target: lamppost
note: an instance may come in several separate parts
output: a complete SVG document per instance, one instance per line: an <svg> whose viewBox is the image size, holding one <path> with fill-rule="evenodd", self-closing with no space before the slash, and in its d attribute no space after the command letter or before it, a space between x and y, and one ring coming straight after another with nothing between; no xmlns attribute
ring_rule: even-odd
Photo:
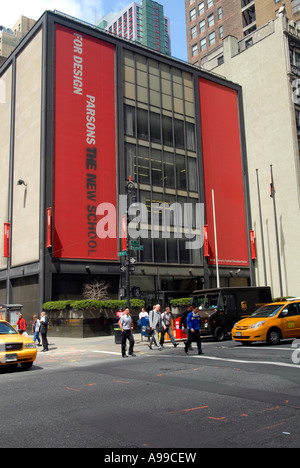
<svg viewBox="0 0 300 468"><path fill-rule="evenodd" d="M125 262L126 270L126 291L127 307L130 308L130 298L131 294L130 289L130 273L132 268L130 260L130 241L129 228L128 230L129 224L129 210L130 204L134 204L137 200L136 195L136 189L135 185L132 180L130 175L126 188L127 188L127 214L126 247L126 251L127 253Z"/></svg>

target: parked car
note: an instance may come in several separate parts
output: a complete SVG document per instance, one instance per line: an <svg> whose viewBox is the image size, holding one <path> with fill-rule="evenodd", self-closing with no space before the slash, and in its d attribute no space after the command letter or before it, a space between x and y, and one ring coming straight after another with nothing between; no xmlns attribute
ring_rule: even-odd
<svg viewBox="0 0 300 468"><path fill-rule="evenodd" d="M35 344L30 337L19 334L11 324L6 321L0 320L0 366L7 365L16 364L20 364L22 368L27 369L31 368L36 358L37 353L37 349Z"/></svg>
<svg viewBox="0 0 300 468"><path fill-rule="evenodd" d="M274 302L261 307L248 318L243 319L235 324L232 330L232 339L245 344L250 344L255 341L265 341L269 344L278 345L281 339L292 338L300 338L300 301L286 301L284 302Z"/></svg>

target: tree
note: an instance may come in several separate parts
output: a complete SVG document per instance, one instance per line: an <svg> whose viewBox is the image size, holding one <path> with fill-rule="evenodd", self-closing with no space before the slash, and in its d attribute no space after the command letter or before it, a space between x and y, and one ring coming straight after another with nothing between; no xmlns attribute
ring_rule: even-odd
<svg viewBox="0 0 300 468"><path fill-rule="evenodd" d="M94 282L89 284L85 284L83 287L83 296L87 299L100 300L104 301L109 299L108 289L110 285L110 284L105 283L105 281L99 281L95 280Z"/></svg>

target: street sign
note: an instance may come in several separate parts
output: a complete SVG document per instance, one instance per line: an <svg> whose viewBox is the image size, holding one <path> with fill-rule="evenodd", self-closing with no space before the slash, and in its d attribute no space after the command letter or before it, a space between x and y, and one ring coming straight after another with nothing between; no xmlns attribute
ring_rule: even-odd
<svg viewBox="0 0 300 468"><path fill-rule="evenodd" d="M129 250L143 251L144 250L144 246L142 245L130 245Z"/></svg>
<svg viewBox="0 0 300 468"><path fill-rule="evenodd" d="M137 258L135 257L130 257L129 260L130 264L135 265L133 264L137 263Z"/></svg>
<svg viewBox="0 0 300 468"><path fill-rule="evenodd" d="M121 272L125 273L127 268L126 265L122 265L121 267L120 265L120 272ZM128 265L129 271L130 272L135 272L135 266L130 265L129 267Z"/></svg>
<svg viewBox="0 0 300 468"><path fill-rule="evenodd" d="M139 246L140 245L140 241L138 240L129 240L130 245L133 246Z"/></svg>
<svg viewBox="0 0 300 468"><path fill-rule="evenodd" d="M127 255L127 251L119 251L118 254L119 258L121 256L126 256Z"/></svg>

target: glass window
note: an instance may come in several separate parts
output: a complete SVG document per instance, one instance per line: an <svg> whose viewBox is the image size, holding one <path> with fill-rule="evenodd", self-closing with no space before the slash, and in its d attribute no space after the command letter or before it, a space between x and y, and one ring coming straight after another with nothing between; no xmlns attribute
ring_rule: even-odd
<svg viewBox="0 0 300 468"><path fill-rule="evenodd" d="M136 178L137 173L136 162L136 146L131 144L125 143L125 162L126 180L129 180L130 175L135 183L137 180L137 176Z"/></svg>
<svg viewBox="0 0 300 468"><path fill-rule="evenodd" d="M160 81L158 76L153 75L149 75L149 81L150 89L160 92Z"/></svg>
<svg viewBox="0 0 300 468"><path fill-rule="evenodd" d="M171 111L172 109L172 100L171 96L165 95L163 93L162 98L162 108Z"/></svg>
<svg viewBox="0 0 300 468"><path fill-rule="evenodd" d="M134 67L134 56L133 52L126 50L124 52L124 64L131 67Z"/></svg>
<svg viewBox="0 0 300 468"><path fill-rule="evenodd" d="M138 165L138 181L139 183L150 184L150 180L149 161L149 151L147 147L142 146L138 146L138 153L137 157Z"/></svg>
<svg viewBox="0 0 300 468"><path fill-rule="evenodd" d="M189 157L188 160L188 173L189 189L190 191L194 191L196 192L198 188L197 179L197 163L196 159Z"/></svg>
<svg viewBox="0 0 300 468"><path fill-rule="evenodd" d="M206 38L203 38L200 42L200 50L202 51L206 49Z"/></svg>
<svg viewBox="0 0 300 468"><path fill-rule="evenodd" d="M137 84L146 88L148 87L147 75L148 74L142 71L138 70L137 70Z"/></svg>
<svg viewBox="0 0 300 468"><path fill-rule="evenodd" d="M181 99L182 99L183 90L182 89L182 84L177 83L173 83L173 91L174 97Z"/></svg>
<svg viewBox="0 0 300 468"><path fill-rule="evenodd" d="M176 166L175 164L176 170L176 179L177 189L187 190L186 172L185 157L186 156L176 154Z"/></svg>
<svg viewBox="0 0 300 468"><path fill-rule="evenodd" d="M213 5L213 0L207 0L207 8L211 8Z"/></svg>
<svg viewBox="0 0 300 468"><path fill-rule="evenodd" d="M195 27L191 28L191 39L194 39L197 35L197 26L193 26Z"/></svg>
<svg viewBox="0 0 300 468"><path fill-rule="evenodd" d="M173 135L172 122L172 118L167 116L162 116L163 132L163 144L169 146L173 146Z"/></svg>
<svg viewBox="0 0 300 468"><path fill-rule="evenodd" d="M184 123L182 120L174 119L174 126L175 144L176 148L180 148L184 149Z"/></svg>
<svg viewBox="0 0 300 468"><path fill-rule="evenodd" d="M160 107L160 93L156 91L150 89L150 105L157 107Z"/></svg>
<svg viewBox="0 0 300 468"><path fill-rule="evenodd" d="M210 34L209 35L209 44L210 46L214 44L215 42L215 31L214 31Z"/></svg>
<svg viewBox="0 0 300 468"><path fill-rule="evenodd" d="M127 99L128 98L132 100L135 100L135 85L128 82L124 82L124 95Z"/></svg>
<svg viewBox="0 0 300 468"><path fill-rule="evenodd" d="M190 13L190 21L194 21L196 18L196 10L195 8L191 10Z"/></svg>
<svg viewBox="0 0 300 468"><path fill-rule="evenodd" d="M160 114L150 112L150 141L157 143L161 143L161 131L160 118Z"/></svg>
<svg viewBox="0 0 300 468"><path fill-rule="evenodd" d="M217 11L218 15L218 18L219 20L222 19L222 7L219 7Z"/></svg>
<svg viewBox="0 0 300 468"><path fill-rule="evenodd" d="M190 263L190 258L189 254L190 250L186 249L186 245L187 239L179 239L179 247L180 263L182 264L186 264Z"/></svg>
<svg viewBox="0 0 300 468"><path fill-rule="evenodd" d="M164 152L164 176L165 186L168 187L175 188L175 184L174 165L174 157L173 153Z"/></svg>
<svg viewBox="0 0 300 468"><path fill-rule="evenodd" d="M195 128L194 124L190 123L191 122L186 122L186 145L187 149L191 151L195 151L196 150L195 139Z"/></svg>
<svg viewBox="0 0 300 468"><path fill-rule="evenodd" d="M134 68L127 66L125 66L124 69L124 77L125 81L126 81L133 84L135 81L135 77Z"/></svg>
<svg viewBox="0 0 300 468"><path fill-rule="evenodd" d="M135 108L131 106L125 105L124 110L124 119L125 135L130 136L135 136Z"/></svg>
<svg viewBox="0 0 300 468"><path fill-rule="evenodd" d="M169 95L173 94L171 92L171 82L170 80L162 79L162 93L165 94Z"/></svg>
<svg viewBox="0 0 300 468"><path fill-rule="evenodd" d="M199 26L200 34L204 32L206 28L205 21L206 20L202 20L199 24Z"/></svg>
<svg viewBox="0 0 300 468"><path fill-rule="evenodd" d="M143 103L148 104L148 89L144 87L138 86L137 87L137 99L138 101Z"/></svg>
<svg viewBox="0 0 300 468"><path fill-rule="evenodd" d="M165 240L163 239L154 239L154 260L155 262L164 263L166 262L165 253Z"/></svg>
<svg viewBox="0 0 300 468"><path fill-rule="evenodd" d="M152 262L152 239L150 238L148 239L141 239L140 243L144 246L144 249L145 250L141 251L141 261L144 262Z"/></svg>
<svg viewBox="0 0 300 468"><path fill-rule="evenodd" d="M151 156L150 154L151 160L151 167L152 185L154 185L162 187L163 183L162 176L162 151L158 150L151 149Z"/></svg>
<svg viewBox="0 0 300 468"><path fill-rule="evenodd" d="M136 56L136 66L138 70L141 70L147 72L147 60L145 56L137 55Z"/></svg>
<svg viewBox="0 0 300 468"><path fill-rule="evenodd" d="M178 263L178 256L177 239L174 239L174 235L171 231L170 238L171 239L167 239L167 249L168 263Z"/></svg>
<svg viewBox="0 0 300 468"><path fill-rule="evenodd" d="M212 15L209 15L207 19L208 21L208 27L210 27L214 25L214 14L210 14Z"/></svg>
<svg viewBox="0 0 300 468"><path fill-rule="evenodd" d="M205 9L204 2L201 2L198 7L199 16L203 14L204 14Z"/></svg>
<svg viewBox="0 0 300 468"><path fill-rule="evenodd" d="M196 56L198 53L198 44L194 44L192 47L192 57Z"/></svg>
<svg viewBox="0 0 300 468"><path fill-rule="evenodd" d="M147 111L143 109L137 109L137 137L141 139L146 139L147 141L149 137L148 130L148 111Z"/></svg>

